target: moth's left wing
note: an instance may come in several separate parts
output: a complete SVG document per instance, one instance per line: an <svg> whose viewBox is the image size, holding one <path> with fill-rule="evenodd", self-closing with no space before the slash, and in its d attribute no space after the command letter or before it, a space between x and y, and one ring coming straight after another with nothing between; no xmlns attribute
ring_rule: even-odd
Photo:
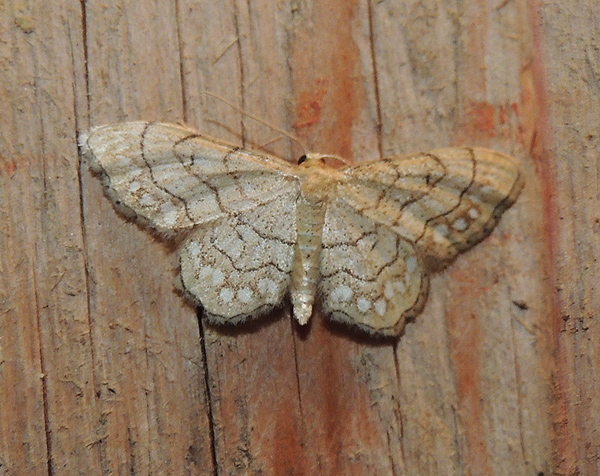
<svg viewBox="0 0 600 476"><path fill-rule="evenodd" d="M502 213L514 203L524 183L522 174L516 161L510 157L490 150L478 148L446 148L424 153L391 158L354 165L344 169L344 180L338 185L335 196L362 215L389 228L412 243L430 268L440 268L459 254L482 240L492 230Z"/></svg>
<svg viewBox="0 0 600 476"><path fill-rule="evenodd" d="M179 251L182 288L192 300L202 305L209 319L222 323L234 323L255 317L268 311L279 304L287 293L289 287L294 248L296 241L296 195L291 191L256 209L223 218L207 225L202 225L193 230Z"/></svg>
<svg viewBox="0 0 600 476"><path fill-rule="evenodd" d="M97 127L80 136L80 145L84 156L89 160L94 171L101 173L108 194L120 212L165 234L187 229L234 214L255 209L279 197L298 190L298 182L291 165L275 157L255 153L205 137L184 126L163 123L129 122Z"/></svg>

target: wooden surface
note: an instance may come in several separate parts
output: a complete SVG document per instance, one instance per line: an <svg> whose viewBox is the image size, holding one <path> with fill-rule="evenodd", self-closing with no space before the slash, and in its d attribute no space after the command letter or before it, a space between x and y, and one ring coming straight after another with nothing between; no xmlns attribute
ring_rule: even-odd
<svg viewBox="0 0 600 476"><path fill-rule="evenodd" d="M596 32L599 17L592 2L531 0L455 2L428 0L179 1L58 2L5 2L0 5L0 397L0 475L214 475L586 475L600 472L600 296L600 215L598 157L600 110L600 45ZM298 134L313 150L361 160L441 146L467 144L491 147L519 158L528 176L524 193L488 239L433 278L427 307L399 341L373 341L328 324L316 314L306 330L292 323L287 307L256 324L229 329L206 325L172 288L175 264L172 247L122 219L104 196L100 184L78 157L76 135L92 125L132 119L184 122L208 134L249 147L261 147L280 136L204 93L214 92L276 126ZM301 152L286 139L269 144L266 149L293 161Z"/></svg>

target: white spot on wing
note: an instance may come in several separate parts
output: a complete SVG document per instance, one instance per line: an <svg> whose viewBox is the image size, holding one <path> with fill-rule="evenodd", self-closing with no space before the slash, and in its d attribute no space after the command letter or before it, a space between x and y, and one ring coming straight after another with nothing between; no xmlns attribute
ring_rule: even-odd
<svg viewBox="0 0 600 476"><path fill-rule="evenodd" d="M239 289L237 295L238 293L238 299L243 303L248 303L252 301L253 296L253 292L250 288L246 287L242 287L244 288Z"/></svg>
<svg viewBox="0 0 600 476"><path fill-rule="evenodd" d="M232 300L234 295L232 291L228 288L222 288L220 292L219 297L222 302L222 303L227 304L231 303Z"/></svg>
<svg viewBox="0 0 600 476"><path fill-rule="evenodd" d="M482 203L478 196L474 195L470 195L469 198L474 204L478 205Z"/></svg>
<svg viewBox="0 0 600 476"><path fill-rule="evenodd" d="M212 283L214 287L217 287L221 285L224 281L224 275L221 269L215 269L213 274L212 277Z"/></svg>
<svg viewBox="0 0 600 476"><path fill-rule="evenodd" d="M463 231L467 229L467 222L462 218L458 218L453 224L453 228L457 230L458 231Z"/></svg>
<svg viewBox="0 0 600 476"><path fill-rule="evenodd" d="M276 283L272 279L266 278L262 278L259 280L258 287L259 293L264 296L267 295L276 295L278 290Z"/></svg>
<svg viewBox="0 0 600 476"><path fill-rule="evenodd" d="M357 301L357 306L360 312L365 313L370 309L371 305L371 304L367 299L360 297Z"/></svg>
<svg viewBox="0 0 600 476"><path fill-rule="evenodd" d="M343 302L347 302L351 300L353 295L352 289L346 285L341 285L332 291L331 296L330 296L332 300L339 303Z"/></svg>
<svg viewBox="0 0 600 476"><path fill-rule="evenodd" d="M406 288L405 284L401 281L395 281L394 283L394 287L396 288L399 293L403 294L406 292ZM407 275L409 278L410 279L410 275Z"/></svg>
<svg viewBox="0 0 600 476"><path fill-rule="evenodd" d="M380 298L374 303L374 307L376 311L380 316L384 316L386 311L386 302L384 299Z"/></svg>
<svg viewBox="0 0 600 476"><path fill-rule="evenodd" d="M477 219L479 216L479 211L475 208L470 208L468 212L469 216L473 219Z"/></svg>
<svg viewBox="0 0 600 476"><path fill-rule="evenodd" d="M139 199L139 204L143 207L149 207L154 206L158 203L157 202L150 194L146 193Z"/></svg>
<svg viewBox="0 0 600 476"><path fill-rule="evenodd" d="M385 283L384 291L384 295L388 300L392 298L394 296L395 292L393 284L390 280Z"/></svg>

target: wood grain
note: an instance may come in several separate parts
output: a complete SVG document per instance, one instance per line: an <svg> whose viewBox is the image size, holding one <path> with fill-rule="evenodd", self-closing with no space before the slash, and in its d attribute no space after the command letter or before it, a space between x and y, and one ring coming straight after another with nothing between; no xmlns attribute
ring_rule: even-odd
<svg viewBox="0 0 600 476"><path fill-rule="evenodd" d="M100 458L103 470L117 474L213 474L213 462L204 368L197 321L194 310L183 302L173 289L174 261L163 244L136 227L123 221L106 201L96 178L91 175L84 162L81 170L89 282L89 300L99 414ZM81 127L140 117L181 120L183 103L182 95L176 10L174 4L165 2L111 3L90 1L85 4L87 77L89 113L84 113Z"/></svg>
<svg viewBox="0 0 600 476"><path fill-rule="evenodd" d="M600 454L598 281L599 277L598 135L600 62L594 5L568 0L559 3L526 0L447 3L435 0L265 1L215 3L210 1L6 2L0 6L0 98L0 419L0 474L108 474L421 475L596 474ZM355 161L449 145L486 146L519 158L527 173L527 186L515 207L506 213L495 233L433 280L428 305L399 341L373 341L355 336L314 316L308 331L293 325L287 307L254 326L229 329L207 326L173 289L174 261L170 248L115 213L86 164L78 162L77 134L95 124L135 119L183 122L208 134L249 147L259 146L293 161L302 150L229 106L203 94L214 92L280 128L294 132L316 152L341 154Z"/></svg>
<svg viewBox="0 0 600 476"><path fill-rule="evenodd" d="M598 373L600 369L600 329L596 317L600 308L598 285L600 274L597 257L599 253L600 210L598 173L599 165L598 109L600 105L598 91L600 77L597 66L600 57L596 37L598 15L593 6L571 1L562 6L533 2L531 13L534 23L534 37L537 51L536 78L538 95L542 98L541 145L534 156L543 181L546 243L548 247L548 258L545 271L552 286L552 307L548 317L551 323L556 365L552 377L557 399L554 416L554 436L556 470L557 474L594 474L599 471L600 437L598 431L600 420Z"/></svg>

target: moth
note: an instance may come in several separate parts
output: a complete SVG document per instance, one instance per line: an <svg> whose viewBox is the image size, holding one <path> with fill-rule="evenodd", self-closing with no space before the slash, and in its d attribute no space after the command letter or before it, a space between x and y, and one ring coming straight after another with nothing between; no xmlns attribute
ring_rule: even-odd
<svg viewBox="0 0 600 476"><path fill-rule="evenodd" d="M420 313L427 297L430 271L439 270L490 233L504 211L514 203L525 181L518 165L511 157L483 148L447 148L332 168L326 162L327 155L304 154L296 166L271 155L249 151L209 138L183 126L163 123L131 122L96 127L80 136L80 149L94 171L102 177L106 192L119 212L167 238L180 238L178 253L181 285L186 296L203 308L209 320L220 323L236 323L264 314L290 296L294 318L302 325L309 321L317 295L324 311L332 320L346 323L373 334L399 336L407 320Z"/></svg>

